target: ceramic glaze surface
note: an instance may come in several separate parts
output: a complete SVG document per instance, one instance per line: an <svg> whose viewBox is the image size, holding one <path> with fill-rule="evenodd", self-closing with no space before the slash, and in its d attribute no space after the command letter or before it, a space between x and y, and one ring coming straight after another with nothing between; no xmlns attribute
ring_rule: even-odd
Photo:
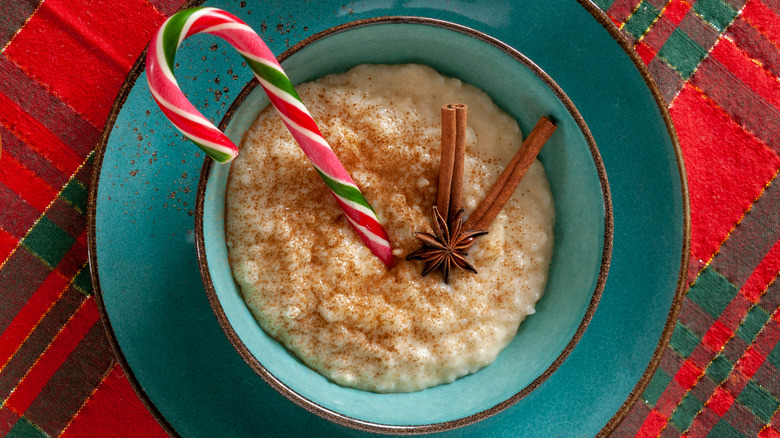
<svg viewBox="0 0 780 438"><path fill-rule="evenodd" d="M659 106L633 62L598 21L580 4L570 1L480 1L459 4L456 12L447 1L400 4L384 1L346 5L336 2L248 5L240 1L217 0L204 3L231 11L257 29L267 28L264 37L276 54L312 34L352 20L387 15L416 15L448 20L480 30L518 49L551 75L574 102L594 135L610 179L614 212L614 245L609 278L598 308L584 336L561 367L535 391L510 408L477 424L438 436L594 436L619 409L646 368L661 335L675 294L686 238L687 207L676 151ZM143 74L137 80L114 124L104 153L96 198L94 241L100 292L110 327L132 376L171 430L185 436L283 436L364 436L299 409L261 381L226 339L209 306L200 279L192 234L196 183L203 156L174 130L154 106ZM178 51L176 74L193 103L216 123L251 74L238 55L218 39L197 35Z"/></svg>
<svg viewBox="0 0 780 438"><path fill-rule="evenodd" d="M518 334L492 365L470 376L422 391L405 394L381 394L342 387L331 382L305 366L259 328L243 301L240 291L233 281L225 254L224 213L225 179L228 165L214 165L204 200L204 242L212 281L224 313L243 344L268 371L300 395L328 409L367 422L395 425L421 425L451 421L481 412L509 399L529 385L554 362L574 336L590 304L601 269L605 235L605 201L595 162L585 136L571 114L542 79L517 59L489 44L453 30L424 24L386 23L353 28L309 44L282 63L294 84L337 72L343 72L358 64L422 62L485 91L498 105L517 120L523 132L529 132L540 116L545 115L556 121L558 127L539 155L549 179L555 204L555 246L546 291L536 307L536 313L523 322ZM261 89L255 88L235 114L236 120L225 129L231 139L240 139L257 113L268 103ZM424 55L416 48L421 45L427 48Z"/></svg>

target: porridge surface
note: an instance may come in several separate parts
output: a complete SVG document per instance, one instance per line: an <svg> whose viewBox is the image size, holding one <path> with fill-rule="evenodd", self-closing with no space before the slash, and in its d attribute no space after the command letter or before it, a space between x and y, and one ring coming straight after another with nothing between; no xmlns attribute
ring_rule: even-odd
<svg viewBox="0 0 780 438"><path fill-rule="evenodd" d="M469 251L469 259L480 273L450 272L450 284L445 286L438 271L421 278L422 263L402 259L421 246L413 231L432 231L432 207L435 203L440 147L440 107L447 103L464 102L469 108L463 203L467 214L474 209L523 141L518 125L478 89L419 65L362 66L295 87L323 134L376 211L391 240L398 263L390 271L370 253L349 224L320 178L272 108L265 109L244 137L239 155L232 165L227 189L226 222L230 263L244 298L263 329L290 349L309 366L340 385L381 392L407 392L449 382L489 365L510 341L543 292L552 251L554 216L552 197L542 165L535 161L513 196L482 239Z"/></svg>

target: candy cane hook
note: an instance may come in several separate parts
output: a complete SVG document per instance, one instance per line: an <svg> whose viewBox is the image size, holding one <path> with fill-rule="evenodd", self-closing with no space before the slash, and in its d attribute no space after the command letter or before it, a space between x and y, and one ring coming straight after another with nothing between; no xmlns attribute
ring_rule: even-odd
<svg viewBox="0 0 780 438"><path fill-rule="evenodd" d="M191 104L181 91L173 74L174 59L178 47L185 38L198 33L206 33L222 38L238 51L252 70L288 129L330 190L351 224L371 251L390 268L394 262L388 236L371 207L324 138L273 54L259 36L245 23L230 13L214 8L193 8L178 12L165 21L151 41L147 55L147 78L153 98L174 126L215 160L222 163L231 161L238 153L238 148Z"/></svg>

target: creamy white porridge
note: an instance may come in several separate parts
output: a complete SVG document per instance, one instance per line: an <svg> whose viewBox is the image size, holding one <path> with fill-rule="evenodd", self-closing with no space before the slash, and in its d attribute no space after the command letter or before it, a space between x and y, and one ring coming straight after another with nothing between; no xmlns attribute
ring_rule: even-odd
<svg viewBox="0 0 780 438"><path fill-rule="evenodd" d="M340 385L381 392L409 392L452 381L489 365L513 338L522 320L532 312L544 289L553 246L554 208L543 166L535 161L513 196L483 237L468 253L479 274L451 271L449 285L444 284L438 271L421 278L422 262L409 262L402 258L420 247L413 231L430 231L438 177L441 104L456 102L467 103L469 110L463 201L467 213L474 209L523 141L517 123L501 110L480 90L420 65L373 66L363 64L343 74L332 75L296 88L324 135L376 211L393 244L398 263L390 270L369 252L273 109L266 109L243 138L239 155L232 165L227 191L226 222L230 263L245 300L263 329L281 342L309 366Z"/></svg>

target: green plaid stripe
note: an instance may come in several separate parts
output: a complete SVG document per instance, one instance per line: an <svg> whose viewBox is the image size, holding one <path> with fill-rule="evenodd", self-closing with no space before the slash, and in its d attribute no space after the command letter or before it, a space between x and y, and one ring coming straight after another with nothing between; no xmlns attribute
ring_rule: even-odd
<svg viewBox="0 0 780 438"><path fill-rule="evenodd" d="M712 433L726 433L732 431L734 425L738 425L740 433L745 433L749 436L755 436L770 420L780 405L777 395L763 386L752 376L746 376L739 370L748 369L751 365L741 364L738 371L733 365L736 361L729 360L725 354L719 354L713 358L706 370L707 378L721 385L737 398L721 420L714 422L717 418L703 406L696 409L694 415L690 415L701 399L693 398L693 391L684 397L671 419L675 428L681 432L689 431L694 420L698 422L695 427L713 423ZM753 306L745 315L736 331L737 335L726 346L741 344L738 349L742 354L738 361L752 361L756 356L748 351L747 346L750 342L753 348L777 347L777 342L780 338L780 328L776 321L770 319L761 307ZM767 356L768 366L774 368L772 363L776 358L772 353Z"/></svg>
<svg viewBox="0 0 780 438"><path fill-rule="evenodd" d="M678 431L684 431L688 429L697 413L704 407L704 403L689 392L682 400L682 401L678 406L671 418L671 422Z"/></svg>
<svg viewBox="0 0 780 438"><path fill-rule="evenodd" d="M737 335L745 341L748 342L752 342L761 329L764 327L768 320L770 315L759 306L753 306L748 313L737 331Z"/></svg>
<svg viewBox="0 0 780 438"><path fill-rule="evenodd" d="M674 349L678 354L684 358L687 358L701 342L701 338L699 337L684 325L679 322L676 325L670 341L670 348Z"/></svg>
<svg viewBox="0 0 780 438"><path fill-rule="evenodd" d="M607 11L614 2L616 0L593 0L593 3L597 6L603 11Z"/></svg>
<svg viewBox="0 0 780 438"><path fill-rule="evenodd" d="M739 402L750 410L754 415L760 419L763 424L768 424L773 414L780 406L780 400L768 391L753 381L749 381L738 397Z"/></svg>
<svg viewBox="0 0 780 438"><path fill-rule="evenodd" d="M710 433L713 437L730 438L749 438L743 434L737 429L728 422L724 420L720 420L711 430Z"/></svg>
<svg viewBox="0 0 780 438"><path fill-rule="evenodd" d="M731 361L722 354L718 354L710 363L706 370L707 375L717 384L723 383L731 372L733 368L733 362Z"/></svg>
<svg viewBox="0 0 780 438"><path fill-rule="evenodd" d="M86 296L91 295L93 290L92 286L90 273L89 266L87 265L74 277L72 285L80 292Z"/></svg>
<svg viewBox="0 0 780 438"><path fill-rule="evenodd" d="M707 54L707 50L701 46L686 33L678 28L671 35L658 53L658 55L677 71L684 79L689 78Z"/></svg>
<svg viewBox="0 0 780 438"><path fill-rule="evenodd" d="M738 425L740 430L750 436L754 436L767 425L769 424L780 406L778 395L762 385L757 378L758 374L754 375L747 375L741 370L751 370L751 365L741 364L738 371L732 372L723 385L730 393L736 395L735 401L722 420L733 425ZM746 351L741 361L753 362L757 359L761 359L761 350L775 348L780 340L780 324L773 320L769 320L757 337L751 347L752 351ZM768 354L764 362L770 361L771 354Z"/></svg>
<svg viewBox="0 0 780 438"><path fill-rule="evenodd" d="M730 390L739 395L733 406L720 421L712 421L714 433L729 433L733 430L756 431L768 423L780 404L775 396L768 390L753 381L743 378L744 384L734 383ZM705 374L696 384L693 390L686 392L670 414L668 427L672 427L676 433L687 432L696 418L699 422L718 419L705 408L706 399L713 391L715 385L725 382L734 372L734 361L730 360L723 354L716 354L705 368ZM705 269L687 295L696 303L704 303L703 308L708 316L719 317L728 312L729 305L724 305L728 297L736 294L736 288L723 277L711 270ZM753 306L742 319L736 332L740 336L731 338L727 345L741 344L739 350L744 356L749 341L753 342L760 331L766 327L768 322L776 324L759 306ZM683 360L691 356L694 351L702 347L699 336L683 324L678 322L674 330L666 356L676 356ZM674 387L672 377L662 363L661 367L657 370L643 394L643 400L650 406L663 404L662 396L670 393L669 388ZM767 358L768 362L780 360L780 349L777 353L773 352ZM730 422L740 421L741 429L735 429ZM699 386L709 387L707 391L696 391ZM715 299L711 302L704 300L707 295ZM750 417L745 417L744 412L751 413ZM673 366L676 370L681 367Z"/></svg>
<svg viewBox="0 0 780 438"><path fill-rule="evenodd" d="M65 186L47 211L38 220L19 244L51 269L60 267L60 271L64 276L69 277L81 273L86 265L86 248L76 240L85 232L85 220L74 220L74 218L83 218L87 208L87 189L81 180L91 170L91 166L84 166ZM91 291L91 286L86 286L83 276L79 281L80 289L87 294ZM70 252L72 260L64 260ZM41 273L46 272L45 268L40 270ZM88 161L92 161L92 155Z"/></svg>
<svg viewBox="0 0 780 438"><path fill-rule="evenodd" d="M18 29L24 25L25 18L30 16L37 8L41 0L32 0L23 2L10 2L6 5L10 10L4 11L4 20L0 22L0 48L5 47L15 34Z"/></svg>
<svg viewBox="0 0 780 438"><path fill-rule="evenodd" d="M0 401L5 400L24 377L92 291L84 239L87 190L84 182L89 180L92 167L92 156L78 172L71 178L51 205L22 239L19 246L4 264L0 278L0 289L17 291L10 297L13 301L0 306L0 333L6 327L50 275L60 275L71 283L45 311L41 319L0 371ZM104 363L113 361L101 324L96 324L37 396L28 411L20 418L12 420L13 427L7 430L8 436L56 436L90 395L109 365ZM4 415L8 415L8 409L2 409ZM90 378L96 383L90 386Z"/></svg>
<svg viewBox="0 0 780 438"><path fill-rule="evenodd" d="M738 11L726 2L721 0L697 0L693 5L692 9L709 24L721 32L723 32L736 16Z"/></svg>
<svg viewBox="0 0 780 438"><path fill-rule="evenodd" d="M73 179L65 186L60 196L65 201L80 213L85 214L86 212L88 194L87 189L79 179Z"/></svg>
<svg viewBox="0 0 780 438"><path fill-rule="evenodd" d="M621 16L629 6L633 6L632 12L625 17L622 29L625 36L633 43L645 41L657 54L647 66L658 82L664 97L670 102L687 79L691 77L723 31L733 22L745 0L701 0L685 3L692 5L681 22L676 25L664 17L663 9L672 3L661 0L645 0L632 5L629 1L611 2L608 11L613 18L621 20Z"/></svg>
<svg viewBox="0 0 780 438"><path fill-rule="evenodd" d="M696 282L689 291L686 297L695 303L710 315L711 317L716 318L723 312L738 292L736 288L724 277L713 270L708 268L703 271L698 277Z"/></svg>
<svg viewBox="0 0 780 438"><path fill-rule="evenodd" d="M66 232L57 226L44 215L25 238L22 242L24 246L37 256L50 267L56 267L75 242L75 239Z"/></svg>
<svg viewBox="0 0 780 438"><path fill-rule="evenodd" d="M643 1L636 9L627 22L623 26L622 30L632 36L637 40L641 39L660 16L660 11L647 1Z"/></svg>
<svg viewBox="0 0 780 438"><path fill-rule="evenodd" d="M9 438L48 438L49 436L42 431L36 426L25 418L21 417L16 423L7 436Z"/></svg>
<svg viewBox="0 0 780 438"><path fill-rule="evenodd" d="M663 392L671 382L672 378L666 371L659 367L650 381L642 396L643 400L649 405L654 405L657 403Z"/></svg>

